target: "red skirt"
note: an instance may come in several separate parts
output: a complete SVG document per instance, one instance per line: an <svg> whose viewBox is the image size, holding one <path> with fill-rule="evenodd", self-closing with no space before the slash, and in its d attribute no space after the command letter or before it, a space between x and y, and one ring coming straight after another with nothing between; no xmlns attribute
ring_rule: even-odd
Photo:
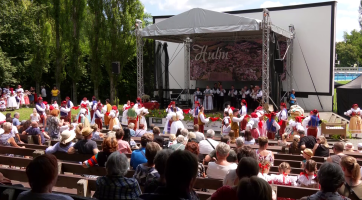
<svg viewBox="0 0 362 200"><path fill-rule="evenodd" d="M279 134L281 136L284 134L286 126L287 126L287 121L282 121L282 123L280 127Z"/></svg>
<svg viewBox="0 0 362 200"><path fill-rule="evenodd" d="M68 113L67 119L70 124L72 121L71 111L69 112Z"/></svg>
<svg viewBox="0 0 362 200"><path fill-rule="evenodd" d="M199 132L204 133L204 125L199 125Z"/></svg>
<svg viewBox="0 0 362 200"><path fill-rule="evenodd" d="M317 137L318 129L313 127L309 127L307 130L307 134L308 136L312 135L313 136L316 138Z"/></svg>
<svg viewBox="0 0 362 200"><path fill-rule="evenodd" d="M248 122L248 119L244 117L244 119L242 121L241 126L240 126L242 131L246 130L246 126Z"/></svg>
<svg viewBox="0 0 362 200"><path fill-rule="evenodd" d="M259 137L259 133L258 129L254 128L252 130L251 128L251 133L253 138L256 139L260 138Z"/></svg>
<svg viewBox="0 0 362 200"><path fill-rule="evenodd" d="M194 125L198 124L198 118L196 117L194 117Z"/></svg>
<svg viewBox="0 0 362 200"><path fill-rule="evenodd" d="M91 112L91 119L92 121L93 117L95 111L93 110L91 110L90 114Z"/></svg>
<svg viewBox="0 0 362 200"><path fill-rule="evenodd" d="M96 119L95 120L96 125L97 124L99 129L102 129L102 119L100 118Z"/></svg>
<svg viewBox="0 0 362 200"><path fill-rule="evenodd" d="M274 140L276 133L270 132L268 130L267 135L268 139L273 140Z"/></svg>

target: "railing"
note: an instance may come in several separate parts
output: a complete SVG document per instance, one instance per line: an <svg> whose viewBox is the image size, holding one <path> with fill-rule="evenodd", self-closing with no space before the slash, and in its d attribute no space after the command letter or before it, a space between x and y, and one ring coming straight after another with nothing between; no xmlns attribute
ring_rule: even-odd
<svg viewBox="0 0 362 200"><path fill-rule="evenodd" d="M353 73L353 72L357 73L358 72L362 72L362 67L335 67L334 70L334 72L342 72L344 73L349 72Z"/></svg>

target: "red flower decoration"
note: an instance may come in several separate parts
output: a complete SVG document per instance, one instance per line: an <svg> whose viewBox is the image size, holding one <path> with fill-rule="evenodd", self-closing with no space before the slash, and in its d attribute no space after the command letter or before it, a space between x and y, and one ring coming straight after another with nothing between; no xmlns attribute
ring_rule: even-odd
<svg viewBox="0 0 362 200"><path fill-rule="evenodd" d="M191 109L183 109L183 111L186 115L187 114L189 113Z"/></svg>
<svg viewBox="0 0 362 200"><path fill-rule="evenodd" d="M213 123L214 122L220 119L219 117L210 117L210 119Z"/></svg>

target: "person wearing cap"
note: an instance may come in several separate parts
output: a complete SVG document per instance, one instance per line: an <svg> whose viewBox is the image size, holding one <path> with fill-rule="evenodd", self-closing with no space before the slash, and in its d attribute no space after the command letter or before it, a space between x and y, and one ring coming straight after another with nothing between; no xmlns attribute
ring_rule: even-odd
<svg viewBox="0 0 362 200"><path fill-rule="evenodd" d="M67 107L67 103L66 101L62 101L61 103L60 112L60 119L64 120L65 122L72 122L70 121L69 121L68 114L70 112L70 108Z"/></svg>
<svg viewBox="0 0 362 200"><path fill-rule="evenodd" d="M203 95L199 88L200 87L197 87L195 92L194 93L194 104L196 104L196 102L202 102L202 99L201 98L197 98L202 95ZM200 103L199 104L200 106Z"/></svg>
<svg viewBox="0 0 362 200"><path fill-rule="evenodd" d="M194 121L194 125L197 124L198 124L198 120L199 106L200 106L199 101L195 101L195 104L194 109L190 110L190 114L192 114Z"/></svg>
<svg viewBox="0 0 362 200"><path fill-rule="evenodd" d="M305 165L306 162L311 159L313 155L313 151L311 149L307 148L302 151L301 152L304 159L302 160L301 164L301 168L304 169Z"/></svg>
<svg viewBox="0 0 362 200"><path fill-rule="evenodd" d="M112 111L112 105L111 107L110 100L108 99L106 99L106 108L107 108L104 118L104 123L106 127L107 130L109 126L110 117L109 116L111 109Z"/></svg>
<svg viewBox="0 0 362 200"><path fill-rule="evenodd" d="M45 109L46 111L46 106L43 102L43 98L41 97L38 98L38 103L36 103L36 109L38 113L39 114L41 119L40 122L41 123L46 121L46 116Z"/></svg>
<svg viewBox="0 0 362 200"><path fill-rule="evenodd" d="M85 104L86 104L87 109L89 106L90 108L90 103L88 99L86 98L88 97L83 97L82 101L81 101L80 105Z"/></svg>
<svg viewBox="0 0 362 200"><path fill-rule="evenodd" d="M198 115L198 119L199 131L202 133L204 133L204 127L205 123L208 123L209 121L209 117L207 118L205 118L204 112L204 108L201 104L200 106L200 110ZM175 132L174 134L176 134Z"/></svg>
<svg viewBox="0 0 362 200"><path fill-rule="evenodd" d="M213 97L212 90L208 87L210 86L206 86L206 90L204 92L205 97L203 103L205 110L213 110Z"/></svg>
<svg viewBox="0 0 362 200"><path fill-rule="evenodd" d="M238 136L239 138L239 122L244 121L242 120L246 117L245 116L241 116L239 119L237 116L239 112L238 108L233 110L233 115L230 116L231 120L231 130L233 130L235 134L236 139Z"/></svg>
<svg viewBox="0 0 362 200"><path fill-rule="evenodd" d="M296 104L297 100L295 96L295 91L293 88L289 97L289 103L290 107Z"/></svg>
<svg viewBox="0 0 362 200"><path fill-rule="evenodd" d="M267 114L265 115L269 118L268 119L266 122L266 127L267 135L268 139L274 140L275 136L277 132L280 128L279 124L275 121L276 113L274 112L270 113L272 114Z"/></svg>
<svg viewBox="0 0 362 200"><path fill-rule="evenodd" d="M353 134L355 134L362 133L362 122L361 118L362 112L358 105L359 104L353 104L352 108L343 114L345 115L349 117L350 117L349 127L349 131Z"/></svg>
<svg viewBox="0 0 362 200"><path fill-rule="evenodd" d="M102 114L102 109L103 105L100 103L97 104L97 109L94 113L94 114L91 124L95 124L95 123L97 124L99 129L102 129L103 125L102 124L102 119L104 116L104 114Z"/></svg>
<svg viewBox="0 0 362 200"><path fill-rule="evenodd" d="M357 146L359 154L360 153L362 153L362 143L358 143Z"/></svg>
<svg viewBox="0 0 362 200"><path fill-rule="evenodd" d="M91 121L92 120L93 120L94 113L97 109L97 105L98 103L95 96L92 97L92 102L89 104L90 108Z"/></svg>
<svg viewBox="0 0 362 200"><path fill-rule="evenodd" d="M55 85L53 88L53 90L51 90L52 97L51 100L52 102L57 101L58 101L58 96L60 93L60 92Z"/></svg>
<svg viewBox="0 0 362 200"><path fill-rule="evenodd" d="M278 123L280 126L279 134L280 136L284 134L285 130L288 120L288 112L286 108L286 105L283 101L280 105L280 112L277 113L279 123Z"/></svg>
<svg viewBox="0 0 362 200"><path fill-rule="evenodd" d="M119 112L117 106L112 106L112 110L110 112L109 116L110 120L109 125L109 130L113 130L113 127L116 126L120 126L119 119L118 120ZM147 109L147 113L148 115L148 111Z"/></svg>
<svg viewBox="0 0 362 200"><path fill-rule="evenodd" d="M307 135L310 136L310 135L315 137L316 139L318 131L318 127L320 123L321 122L319 117L318 112L315 108L310 114L310 116L306 121L306 118L303 122L308 124Z"/></svg>
<svg viewBox="0 0 362 200"><path fill-rule="evenodd" d="M69 113L68 111L68 117L67 115L68 119L68 120L66 121L71 122L71 110L74 106L72 102L73 101L71 101L69 96L67 96L66 99L66 105L68 109L70 109Z"/></svg>
<svg viewBox="0 0 362 200"><path fill-rule="evenodd" d="M229 135L229 133L231 130L231 120L228 112L224 112L224 117L222 123L222 135Z"/></svg>
<svg viewBox="0 0 362 200"><path fill-rule="evenodd" d="M78 149L78 153L83 154L97 154L99 151L97 145L97 144L95 141L91 140L93 131L90 127L86 127L82 129L82 136L85 138L81 140L74 144L74 146L69 148L68 150L68 154L74 154Z"/></svg>
<svg viewBox="0 0 362 200"><path fill-rule="evenodd" d="M241 108L239 112L240 116L246 116L247 114L247 103L245 99L242 99L241 104Z"/></svg>
<svg viewBox="0 0 362 200"><path fill-rule="evenodd" d="M61 134L61 140L58 142L53 146L49 146L45 151L46 154L52 154L56 152L62 152L67 153L69 149L70 148L74 146L74 143L72 142L75 137L75 133L70 131L63 131Z"/></svg>

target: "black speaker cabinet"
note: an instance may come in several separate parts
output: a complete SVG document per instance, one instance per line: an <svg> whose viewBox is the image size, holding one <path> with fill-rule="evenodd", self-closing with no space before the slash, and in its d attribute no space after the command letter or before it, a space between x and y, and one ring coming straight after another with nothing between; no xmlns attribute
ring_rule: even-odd
<svg viewBox="0 0 362 200"><path fill-rule="evenodd" d="M121 73L120 72L120 63L118 62L112 62L112 73L117 74Z"/></svg>
<svg viewBox="0 0 362 200"><path fill-rule="evenodd" d="M275 69L276 73L281 74L284 72L284 65L283 60L279 59L276 59L275 62Z"/></svg>

